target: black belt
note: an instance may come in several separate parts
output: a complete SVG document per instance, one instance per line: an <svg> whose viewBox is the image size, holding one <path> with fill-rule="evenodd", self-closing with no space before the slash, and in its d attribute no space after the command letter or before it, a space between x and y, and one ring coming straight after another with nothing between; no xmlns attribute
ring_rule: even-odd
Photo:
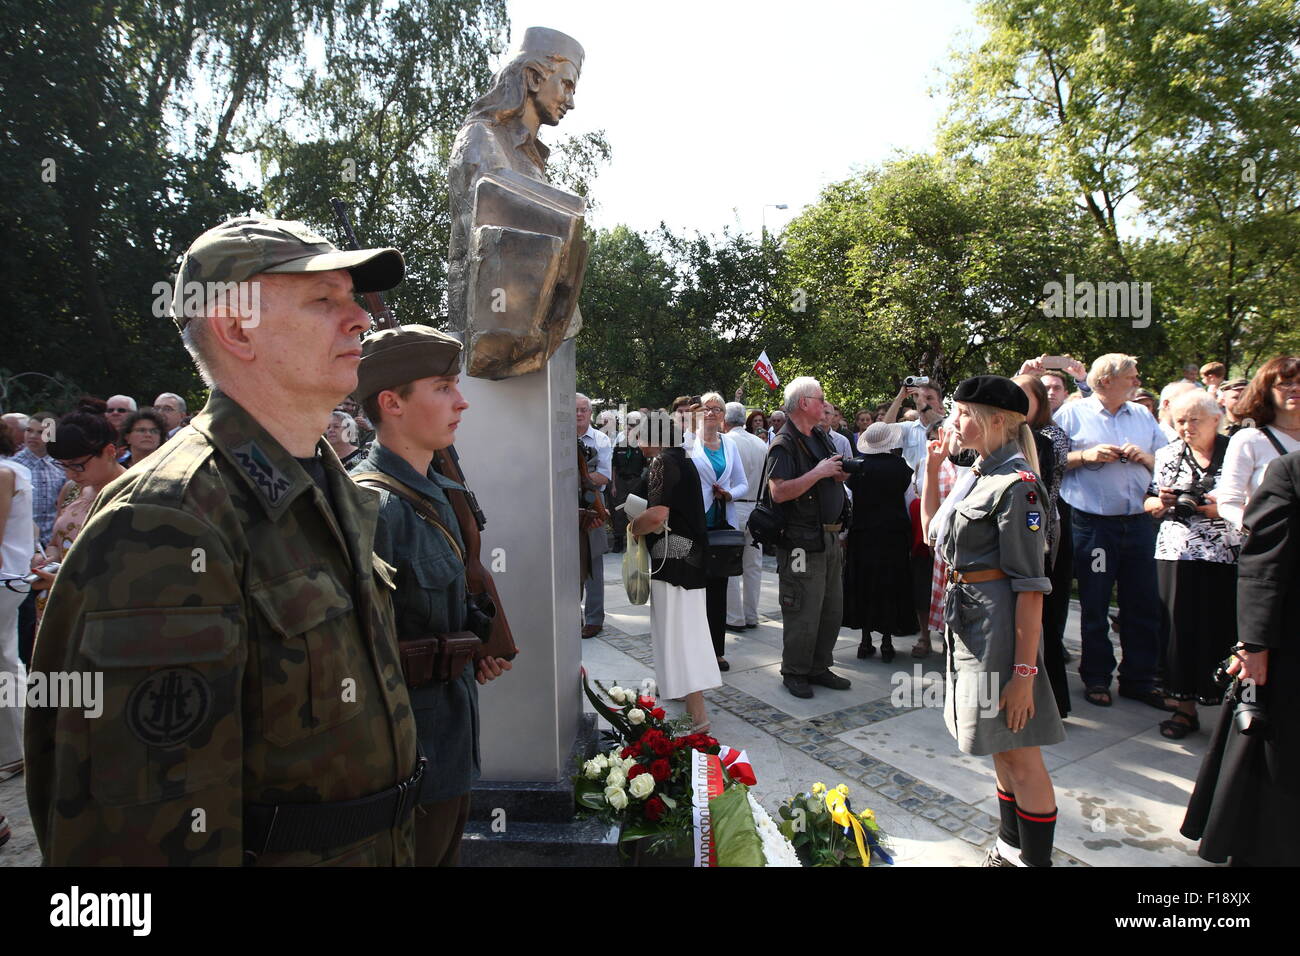
<svg viewBox="0 0 1300 956"><path fill-rule="evenodd" d="M420 756L413 774L407 779L379 793L351 800L322 803L289 803L273 805L247 804L244 808L243 818L245 854L250 864L266 853L301 852L322 852L332 847L345 846L398 826L414 811L427 761L425 757Z"/></svg>

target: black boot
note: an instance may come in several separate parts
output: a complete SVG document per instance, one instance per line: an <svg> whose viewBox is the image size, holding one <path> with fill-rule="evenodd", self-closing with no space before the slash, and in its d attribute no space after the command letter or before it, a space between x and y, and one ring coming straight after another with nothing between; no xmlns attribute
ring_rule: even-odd
<svg viewBox="0 0 1300 956"><path fill-rule="evenodd" d="M892 662L895 656L895 650L892 644L892 639L890 635L882 635L881 658L886 664Z"/></svg>
<svg viewBox="0 0 1300 956"><path fill-rule="evenodd" d="M864 634L857 650L857 659L865 659L875 655L875 648L872 643L870 632Z"/></svg>

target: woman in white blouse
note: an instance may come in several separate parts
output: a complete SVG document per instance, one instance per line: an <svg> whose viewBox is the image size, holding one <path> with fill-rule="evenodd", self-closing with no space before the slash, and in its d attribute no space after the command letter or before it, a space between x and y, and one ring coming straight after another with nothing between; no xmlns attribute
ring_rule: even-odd
<svg viewBox="0 0 1300 956"><path fill-rule="evenodd" d="M699 433L687 437L689 457L697 469L706 517L706 529L737 528L734 500L747 494L748 486L738 451L732 439L722 432L726 402L718 392L708 392L701 396ZM720 670L729 670L729 665L724 656L728 577L708 576L706 587L706 608L710 632Z"/></svg>
<svg viewBox="0 0 1300 956"><path fill-rule="evenodd" d="M1251 495L1262 480L1265 468L1276 457L1300 450L1300 359L1292 355L1271 359L1258 371L1236 405L1235 413L1239 419L1254 421L1255 428L1243 428L1231 437L1220 480L1214 492L1221 516L1236 528L1241 530L1243 513Z"/></svg>

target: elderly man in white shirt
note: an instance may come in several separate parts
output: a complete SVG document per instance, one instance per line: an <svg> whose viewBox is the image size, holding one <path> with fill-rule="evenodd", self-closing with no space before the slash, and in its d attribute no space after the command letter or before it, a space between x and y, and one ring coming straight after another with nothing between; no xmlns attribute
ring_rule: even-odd
<svg viewBox="0 0 1300 956"><path fill-rule="evenodd" d="M591 574L585 581L583 602L584 622L580 635L583 639L594 637L603 629L604 613L604 591L603 556L607 550L607 528L602 526L588 532L591 560ZM608 435L591 425L592 412L590 398L577 392L575 425L579 441L586 447L594 450L594 459L590 477L603 494L613 475L612 466L613 444Z"/></svg>
<svg viewBox="0 0 1300 956"><path fill-rule="evenodd" d="M745 529L745 545L742 558L742 576L729 578L726 623L728 628L737 630L757 628L757 612L762 576L762 550L755 545L746 528L748 519L756 505L768 448L767 443L745 429L745 407L739 402L726 403L723 430L735 444L741 461L748 490L743 498L734 499L737 527Z"/></svg>

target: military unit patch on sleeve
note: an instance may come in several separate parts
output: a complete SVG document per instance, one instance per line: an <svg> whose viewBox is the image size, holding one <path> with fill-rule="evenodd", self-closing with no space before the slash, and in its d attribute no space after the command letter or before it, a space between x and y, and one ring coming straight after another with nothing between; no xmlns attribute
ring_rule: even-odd
<svg viewBox="0 0 1300 956"><path fill-rule="evenodd" d="M254 441L250 440L230 450L232 455L258 488L272 505L276 504L290 486L291 482L269 460Z"/></svg>
<svg viewBox="0 0 1300 956"><path fill-rule="evenodd" d="M156 747L172 747L184 742L206 722L211 711L212 693L207 680L194 669L186 667L173 667L151 673L135 685L128 698L125 717L130 730L145 744Z"/></svg>
<svg viewBox="0 0 1300 956"><path fill-rule="evenodd" d="M1035 504L1037 501L1037 496L1034 490L1031 489L1026 492L1026 496L1025 496L1027 503L1031 504Z"/></svg>
<svg viewBox="0 0 1300 956"><path fill-rule="evenodd" d="M1026 513L1026 523L1029 530L1033 532L1039 531L1041 526L1041 513L1036 511L1031 511Z"/></svg>
<svg viewBox="0 0 1300 956"><path fill-rule="evenodd" d="M1037 477L1031 472L1022 470L1018 470L1017 473L1021 480L1027 482L1032 482L1037 481Z"/></svg>

